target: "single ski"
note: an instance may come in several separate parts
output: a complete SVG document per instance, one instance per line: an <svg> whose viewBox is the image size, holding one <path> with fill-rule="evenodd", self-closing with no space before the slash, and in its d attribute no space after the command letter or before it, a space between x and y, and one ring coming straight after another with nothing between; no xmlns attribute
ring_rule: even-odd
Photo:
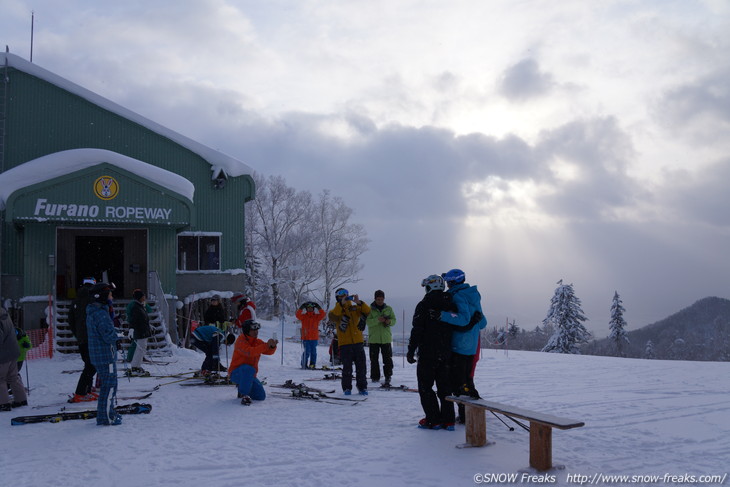
<svg viewBox="0 0 730 487"><path fill-rule="evenodd" d="M328 391L324 391L320 389L316 388L310 387L303 383L298 384L293 382L292 380L287 380L284 384L276 385L272 383L271 387L291 389L297 390L318 392L319 393L334 393L334 390Z"/></svg>
<svg viewBox="0 0 730 487"><path fill-rule="evenodd" d="M41 409L51 407L57 407L62 406L66 407L74 405L87 405L92 403L96 403L96 401L71 402L71 398L74 396L68 396L68 400L64 402L55 403L42 405L38 405L32 406L32 409ZM122 396L120 395L116 396L116 399L121 400L142 400L151 397L153 391L149 391L151 392L142 395L126 396Z"/></svg>
<svg viewBox="0 0 730 487"><path fill-rule="evenodd" d="M46 414L23 416L16 417L11 419L11 425L20 425L45 422L56 423L64 421L82 419L82 420L96 418L97 414L97 410L73 411L62 411L52 414ZM150 414L152 407L150 404L134 403L133 404L123 405L115 407L115 411L120 414Z"/></svg>
<svg viewBox="0 0 730 487"><path fill-rule="evenodd" d="M182 386L219 386L234 385L228 378L217 378L219 379L201 381L197 382L185 382L179 384Z"/></svg>
<svg viewBox="0 0 730 487"><path fill-rule="evenodd" d="M329 374L325 374L323 377L319 378L314 378L308 379L306 380L317 381L326 381L330 380L332 381L341 380L342 378L341 374L335 373L337 372L333 372Z"/></svg>
<svg viewBox="0 0 730 487"><path fill-rule="evenodd" d="M418 392L418 388L411 388L405 385L395 386L389 386L381 385L380 387L374 388L374 390L391 391L399 391L414 392Z"/></svg>
<svg viewBox="0 0 730 487"><path fill-rule="evenodd" d="M303 394L297 390L292 390L290 394L285 393L273 392L271 394L277 397L294 400L309 401L321 403L325 403L344 406L351 405L358 405L360 401L356 401L349 404L332 400L329 398L324 398L317 395L311 394Z"/></svg>

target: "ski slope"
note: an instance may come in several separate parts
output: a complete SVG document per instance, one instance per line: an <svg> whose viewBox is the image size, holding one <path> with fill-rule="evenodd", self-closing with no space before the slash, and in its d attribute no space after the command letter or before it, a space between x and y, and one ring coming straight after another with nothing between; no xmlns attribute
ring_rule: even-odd
<svg viewBox="0 0 730 487"><path fill-rule="evenodd" d="M343 397L338 382L318 380L327 372L299 370L300 345L286 341L283 352L261 357L259 377L266 377L268 399L248 407L240 405L233 387L183 387L164 378L119 378L119 395L128 396L165 383L145 401L154 405L150 415L126 416L121 427L97 427L94 420L10 426L10 417L56 411L54 407L40 409L22 408L0 414L0 437L5 450L0 458L0 485L13 487L83 485L128 487L161 485L186 486L296 486L300 487L367 486L462 486L486 484L529 484L527 476L539 474L528 469L529 434L520 428L510 431L493 416L487 415L488 439L495 443L484 448L458 449L454 447L464 442L464 426L457 425L455 432L422 430L415 427L422 414L417 393L372 389L367 401L355 405L297 401L274 396L272 392L287 392L270 386L290 379L324 389L336 389L335 396ZM591 480L600 485L687 485L703 476L726 476L730 466L730 363L655 361L526 352L485 351L474 379L483 398L584 421L587 426L573 430L553 432L553 464L566 466L538 476L552 485L574 485ZM61 371L82 368L79 357L58 355L52 359L29 361L30 406L62 402L74 389L79 374L65 374ZM187 371L200 365L204 355L192 350L176 349L170 365L144 365L153 374ZM397 357L393 383L416 386L415 367ZM267 338L279 330L275 323L264 322L260 337ZM319 347L319 364L326 360L327 348ZM627 476L618 483L612 476Z"/></svg>

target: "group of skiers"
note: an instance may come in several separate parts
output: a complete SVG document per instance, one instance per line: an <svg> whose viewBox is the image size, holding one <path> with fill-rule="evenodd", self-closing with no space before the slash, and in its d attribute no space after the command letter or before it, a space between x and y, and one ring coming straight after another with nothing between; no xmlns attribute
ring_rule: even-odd
<svg viewBox="0 0 730 487"><path fill-rule="evenodd" d="M479 346L479 333L487 324L481 308L481 297L476 287L466 283L464 271L453 269L440 275L431 275L421 281L426 293L415 309L407 355L408 363L417 363L418 390L425 417L419 421L419 428L453 430L456 417L453 404L444 398L452 394L479 397L473 381ZM393 370L391 328L397 323L393 309L385 303L385 293L381 290L375 291L373 302L369 305L345 288L335 290L336 305L327 313L315 302L307 301L298 308L295 316L302 322L302 368L316 368L320 322L326 317L335 325L342 371L341 386L345 395L352 395L354 366L356 390L362 395L368 395L364 331L368 329L371 381L380 382L380 356L383 361L383 387L390 387ZM97 425L121 425L122 417L115 412L110 394L117 386L116 353L120 348L112 301L113 284L99 283L87 277L72 305L69 315L69 323L76 338L84 366L71 402L97 401ZM279 343L274 337L265 342L258 338L259 324L256 320L256 304L240 293L231 299L238 306L235 326L241 331L237 337L223 326L228 320L219 295L214 295L204 315L205 323L192 331L191 344L206 354L201 369L202 376L227 371L229 380L238 386L238 396L244 406L267 397L257 375L260 356L274 354ZM145 293L136 289L127 308L127 318L134 341L129 357L132 375L144 375L141 364L151 332ZM15 348L0 356L0 379L6 378L16 400L10 407L28 404L24 388L18 386L18 366L11 367L4 359L17 352ZM235 346L228 369L220 361L220 347L223 343ZM6 311L0 308L0 345L6 348L7 336ZM5 407L7 390L0 390L0 410ZM100 386L97 394L91 384L95 373ZM459 412L460 423L464 421L462 408Z"/></svg>

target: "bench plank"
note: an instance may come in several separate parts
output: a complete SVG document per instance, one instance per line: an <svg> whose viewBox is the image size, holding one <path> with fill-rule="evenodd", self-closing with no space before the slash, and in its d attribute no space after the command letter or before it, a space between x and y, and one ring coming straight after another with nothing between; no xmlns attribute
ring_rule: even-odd
<svg viewBox="0 0 730 487"><path fill-rule="evenodd" d="M446 399L453 402L489 410L516 418L523 419L532 422L539 423L560 429L568 429L585 426L585 423L580 421L537 412L521 408L482 399L475 399L463 396L448 396Z"/></svg>

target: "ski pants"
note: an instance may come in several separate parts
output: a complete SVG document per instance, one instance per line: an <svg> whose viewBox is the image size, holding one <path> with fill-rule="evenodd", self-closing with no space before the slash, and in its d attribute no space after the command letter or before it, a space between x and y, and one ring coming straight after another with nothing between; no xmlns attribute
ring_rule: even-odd
<svg viewBox="0 0 730 487"><path fill-rule="evenodd" d="M85 396L91 391L93 378L96 373L96 369L91 362L89 354L88 343L82 342L78 344L79 352L83 362L84 366L78 381L75 393L81 396Z"/></svg>
<svg viewBox="0 0 730 487"><path fill-rule="evenodd" d="M369 346L370 368L370 376L372 381L380 381L380 374L379 355L382 354L383 360L383 373L386 380L389 381L393 372L392 347L391 343L370 343Z"/></svg>
<svg viewBox="0 0 730 487"><path fill-rule="evenodd" d="M0 363L0 405L10 404L10 400L8 392L8 384L13 394L14 402L20 402L27 401L27 397L25 388L22 382L22 378L18 372L16 359L8 362Z"/></svg>
<svg viewBox="0 0 730 487"><path fill-rule="evenodd" d="M230 380L238 386L238 392L239 396L245 395L250 397L251 399L261 401L266 398L266 394L262 384L256 377L256 370L252 366L244 364L238 367L231 373Z"/></svg>
<svg viewBox="0 0 730 487"><path fill-rule="evenodd" d="M454 352L452 353L451 368L451 387L453 392L457 391L462 385L465 385L471 389L475 388L473 380L474 360L474 355L463 355ZM460 420L465 420L464 406L460 404L458 408Z"/></svg>
<svg viewBox="0 0 730 487"><path fill-rule="evenodd" d="M455 421L455 416L453 403L445 400L445 397L451 394L452 390L450 374L450 365L448 359L431 359L419 357L417 368L418 390L422 407L428 422L435 424L441 424L446 423L453 424ZM437 390L434 394L433 388L434 382Z"/></svg>
<svg viewBox="0 0 730 487"><path fill-rule="evenodd" d="M355 343L357 344L340 345L339 348L342 365L342 378L341 383L343 391L352 390L353 364L355 364L356 376L356 383L357 389L361 391L367 389L367 370L366 357L363 343Z"/></svg>
<svg viewBox="0 0 730 487"><path fill-rule="evenodd" d="M108 424L115 419L117 414L114 408L114 400L116 395L117 385L117 375L116 362L107 364L95 364L97 375L101 381L101 387L99 393L97 408L97 425L103 425Z"/></svg>
<svg viewBox="0 0 730 487"><path fill-rule="evenodd" d="M303 351L301 364L302 368L306 368L311 365L312 366L316 366L317 356L317 348L318 340L303 340L304 351Z"/></svg>
<svg viewBox="0 0 730 487"><path fill-rule="evenodd" d="M133 357L131 361L131 367L135 367L139 368L141 366L142 362L147 350L147 346L148 338L142 339L135 339L136 346L135 351Z"/></svg>
<svg viewBox="0 0 730 487"><path fill-rule="evenodd" d="M192 345L205 353L205 358L201 366L202 370L214 371L218 369L220 362L219 350L220 348L220 336L216 334L210 342L205 342L193 337L192 341Z"/></svg>

